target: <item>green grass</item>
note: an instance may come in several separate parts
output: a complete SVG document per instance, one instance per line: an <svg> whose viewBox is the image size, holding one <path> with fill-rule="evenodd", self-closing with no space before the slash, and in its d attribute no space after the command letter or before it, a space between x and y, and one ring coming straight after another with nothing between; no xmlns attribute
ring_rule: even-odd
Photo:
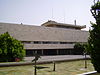
<svg viewBox="0 0 100 75"><path fill-rule="evenodd" d="M80 74L86 72L94 71L94 69L89 59L87 62L87 66L88 65L87 69L84 68L84 60L79 60L81 61L76 61L66 62L56 63L56 71L53 71L53 64L45 64L37 65L37 75L73 75ZM23 66L9 67L0 67L0 75L34 75L34 66L30 65L32 66Z"/></svg>
<svg viewBox="0 0 100 75"><path fill-rule="evenodd" d="M33 67L32 65L30 66L22 66L10 67L0 67L0 75L33 75L33 71L32 73L33 69L32 71Z"/></svg>

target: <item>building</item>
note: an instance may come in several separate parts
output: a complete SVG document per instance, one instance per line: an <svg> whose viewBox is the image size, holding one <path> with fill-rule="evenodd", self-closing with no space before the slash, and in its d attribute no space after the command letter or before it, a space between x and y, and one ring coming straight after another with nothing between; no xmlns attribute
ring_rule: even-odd
<svg viewBox="0 0 100 75"><path fill-rule="evenodd" d="M26 25L22 24L18 24L4 23L0 23L0 34L7 32L9 32L10 35L15 38L21 41L24 45L24 47L26 51L26 55L28 56L32 56L34 52L35 52L41 55L62 55L77 54L77 53L78 52L73 49L76 42L77 43L86 43L88 38L88 33L89 35L88 31L82 31L81 29L86 27L84 26L75 25L60 23L58 23L54 21L49 20L51 21L49 21L45 23L40 26Z"/></svg>

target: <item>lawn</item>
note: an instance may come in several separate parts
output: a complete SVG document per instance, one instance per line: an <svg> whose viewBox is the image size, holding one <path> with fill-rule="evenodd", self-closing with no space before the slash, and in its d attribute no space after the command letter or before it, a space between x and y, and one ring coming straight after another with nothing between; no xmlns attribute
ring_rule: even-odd
<svg viewBox="0 0 100 75"><path fill-rule="evenodd" d="M53 64L45 64L37 65L37 75L73 75L80 74L85 72L94 71L94 69L89 59L87 62L87 66L88 65L86 70L84 67L84 60L79 60L81 61L77 61L65 62L56 63L56 71L53 71ZM10 67L1 67L0 70L0 75L35 75L33 74L34 72L34 66L30 65L32 66L24 66Z"/></svg>

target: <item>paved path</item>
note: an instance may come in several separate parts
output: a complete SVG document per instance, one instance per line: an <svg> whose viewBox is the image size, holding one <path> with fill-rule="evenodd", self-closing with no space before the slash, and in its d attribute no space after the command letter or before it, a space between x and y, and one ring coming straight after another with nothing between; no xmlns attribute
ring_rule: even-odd
<svg viewBox="0 0 100 75"><path fill-rule="evenodd" d="M58 55L54 56L41 56L41 59L38 60L38 64L41 64L44 63L42 64L47 63L52 63L54 61L64 61L75 60L84 59L85 57L81 55ZM14 66L25 65L33 65L35 63L32 63L32 60L35 58L33 57L26 57L23 59L27 62L23 62L9 63L0 63L0 67ZM88 55L87 58L90 58Z"/></svg>
<svg viewBox="0 0 100 75"><path fill-rule="evenodd" d="M52 61L60 61L63 60L61 61L65 60L76 59L81 59L86 58L82 55L58 55L54 56L41 56L41 58L37 61L39 62ZM25 57L24 61L25 60L27 62L31 62L33 58L34 60L34 57L33 57ZM88 58L89 58L88 54L87 57Z"/></svg>

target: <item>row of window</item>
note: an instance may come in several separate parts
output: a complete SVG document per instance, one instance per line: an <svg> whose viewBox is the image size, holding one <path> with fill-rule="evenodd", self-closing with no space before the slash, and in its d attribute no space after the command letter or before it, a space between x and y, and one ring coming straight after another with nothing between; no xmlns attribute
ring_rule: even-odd
<svg viewBox="0 0 100 75"><path fill-rule="evenodd" d="M76 42L63 42L51 41L22 41L22 43L27 44L72 44Z"/></svg>

